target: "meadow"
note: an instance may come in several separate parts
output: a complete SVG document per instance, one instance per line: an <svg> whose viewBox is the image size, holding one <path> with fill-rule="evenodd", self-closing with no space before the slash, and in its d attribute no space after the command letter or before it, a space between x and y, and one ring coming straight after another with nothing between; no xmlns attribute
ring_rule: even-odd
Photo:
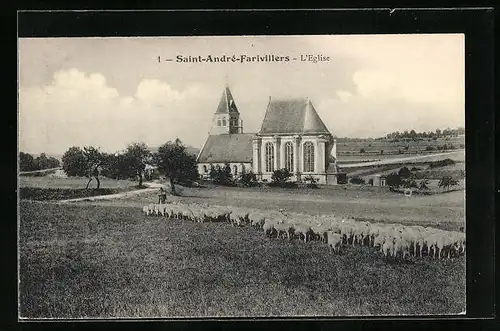
<svg viewBox="0 0 500 331"><path fill-rule="evenodd" d="M145 192L138 195L102 201L86 201L62 204L55 202L32 201L35 190L41 194L34 200L69 198L66 194L85 191L87 178L60 178L44 177L19 177L21 193L27 189L32 195L27 197L21 194L19 227L20 316L26 318L210 317L229 316L327 316L457 314L465 310L465 257L436 260L427 257L402 261L384 257L372 247L344 247L339 254L332 254L325 243L266 238L261 231L248 227L233 227L226 223L196 223L157 217L146 217L141 212L142 205L157 201L156 192ZM168 201L192 202L273 210L282 209L292 212L305 212L312 215L332 214L376 222L429 226L446 230L456 230L465 225L465 195L463 190L435 195L406 197L383 187L340 185L336 186L322 186L318 189L285 189L265 187L244 188L211 186L191 188L178 186L181 196L168 196ZM138 182L113 180L102 178L101 193L92 188L87 194L113 193L134 190Z"/></svg>
<svg viewBox="0 0 500 331"><path fill-rule="evenodd" d="M21 201L19 239L20 275L20 317L31 318L167 317L210 316L308 316L457 314L465 310L465 258L435 260L428 258L411 259L404 262L384 258L370 247L344 247L340 254L332 254L325 244L315 241L306 244L297 240L271 239L264 236L262 232L249 227L233 227L225 223L197 223L142 215L140 208L133 206L78 204L60 204L26 201ZM380 200L393 200L387 197Z"/></svg>
<svg viewBox="0 0 500 331"><path fill-rule="evenodd" d="M400 152L404 154L424 154L437 151L437 148L446 145L448 148L451 144L454 148L465 149L465 136L459 137L443 137L435 140L431 139L424 139L415 141L411 140L406 141L402 140L397 141L381 139L382 140L368 139L349 139L337 138L337 151L339 156L357 156L373 158L386 158L392 155L398 155ZM428 146L434 149L433 151L427 151ZM361 149L365 149L363 153L360 153ZM383 154L379 153L382 149Z"/></svg>

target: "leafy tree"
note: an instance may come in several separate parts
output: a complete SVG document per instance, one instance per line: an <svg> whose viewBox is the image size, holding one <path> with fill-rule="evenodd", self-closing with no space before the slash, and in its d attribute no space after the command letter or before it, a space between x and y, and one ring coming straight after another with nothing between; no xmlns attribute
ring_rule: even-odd
<svg viewBox="0 0 500 331"><path fill-rule="evenodd" d="M113 154L103 154L103 167L101 174L106 177L114 179L128 179L134 177L135 173L131 169L129 165L129 157L125 154L120 154L117 153Z"/></svg>
<svg viewBox="0 0 500 331"><path fill-rule="evenodd" d="M438 184L438 185L440 188L444 188L445 190L449 190L449 188L454 186L458 185L458 181L454 179L450 176L443 176L440 180Z"/></svg>
<svg viewBox="0 0 500 331"><path fill-rule="evenodd" d="M409 178L407 179L403 179L402 182L402 186L406 188L418 188L418 184L416 182L413 178Z"/></svg>
<svg viewBox="0 0 500 331"><path fill-rule="evenodd" d="M398 173L401 178L405 179L410 177L411 173L411 171L406 167L402 167L399 171Z"/></svg>
<svg viewBox="0 0 500 331"><path fill-rule="evenodd" d="M425 180L420 181L418 188L421 190L425 191L429 190L428 184L429 186L429 180L425 179Z"/></svg>
<svg viewBox="0 0 500 331"><path fill-rule="evenodd" d="M158 152L153 155L154 163L157 165L160 172L169 178L172 194L177 195L174 183L175 181L180 182L195 181L198 177L198 173L196 165L196 156L189 154L186 150L186 148L178 138L173 142L170 141L159 147Z"/></svg>
<svg viewBox="0 0 500 331"><path fill-rule="evenodd" d="M86 176L86 160L84 152L81 148L77 147L70 147L62 156L63 169L67 176L73 177L75 176L82 177Z"/></svg>
<svg viewBox="0 0 500 331"><path fill-rule="evenodd" d="M144 170L148 161L151 161L151 154L146 144L144 143L133 143L126 147L125 157L129 173L133 173L138 178L139 182L139 186L142 186Z"/></svg>
<svg viewBox="0 0 500 331"><path fill-rule="evenodd" d="M50 163L49 159L46 155L45 153L41 153L35 160L36 166L37 164L37 169L41 170L50 168Z"/></svg>
<svg viewBox="0 0 500 331"><path fill-rule="evenodd" d="M20 171L32 171L37 170L34 157L30 154L28 153L20 152L19 155L19 165Z"/></svg>
<svg viewBox="0 0 500 331"><path fill-rule="evenodd" d="M394 172L386 176L386 183L388 186L397 188L401 186L402 183L400 175L396 172Z"/></svg>
<svg viewBox="0 0 500 331"><path fill-rule="evenodd" d="M231 171L231 169L229 163L227 163L222 167L216 167L211 169L210 174L210 178L214 183L222 185L232 185L233 183L233 177Z"/></svg>
<svg viewBox="0 0 500 331"><path fill-rule="evenodd" d="M97 189L101 188L100 187L100 181L99 176L102 169L101 167L104 161L104 155L96 148L92 146L85 146L83 150L83 154L85 159L85 169L86 175L90 181L87 182L86 189L88 189L90 183L94 178L97 183Z"/></svg>

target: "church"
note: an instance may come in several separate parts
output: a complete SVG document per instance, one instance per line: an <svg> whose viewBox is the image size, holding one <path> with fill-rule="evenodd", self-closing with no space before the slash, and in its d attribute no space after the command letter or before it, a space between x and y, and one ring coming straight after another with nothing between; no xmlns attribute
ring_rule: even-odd
<svg viewBox="0 0 500 331"><path fill-rule="evenodd" d="M237 178L241 173L253 171L259 181L269 182L274 171L280 169L288 169L293 175L291 181L302 182L309 176L315 178L318 184L326 184L333 185L337 184L336 141L317 113L312 103L308 98L296 99L274 99L270 97L259 133L243 133L243 121L228 85L226 85L212 121L212 127L208 136L197 157L198 171L202 177L208 177L211 167L222 167L226 164L230 165L233 177ZM334 163L329 162L329 155L333 155Z"/></svg>

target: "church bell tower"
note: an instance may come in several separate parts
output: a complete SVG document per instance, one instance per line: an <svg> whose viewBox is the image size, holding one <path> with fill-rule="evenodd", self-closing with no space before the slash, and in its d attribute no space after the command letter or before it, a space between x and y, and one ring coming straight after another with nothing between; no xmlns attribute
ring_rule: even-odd
<svg viewBox="0 0 500 331"><path fill-rule="evenodd" d="M243 123L231 92L228 85L226 84L221 98L216 111L213 118L212 128L210 134L214 135L225 134L232 134L243 133Z"/></svg>

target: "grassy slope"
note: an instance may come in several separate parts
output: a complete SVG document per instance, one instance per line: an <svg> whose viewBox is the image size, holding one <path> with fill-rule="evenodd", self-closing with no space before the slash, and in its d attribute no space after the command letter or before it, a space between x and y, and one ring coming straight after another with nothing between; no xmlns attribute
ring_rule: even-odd
<svg viewBox="0 0 500 331"><path fill-rule="evenodd" d="M234 228L227 224L201 224L142 216L138 208L43 204L34 202L21 202L20 243L20 283L21 317L99 317L208 316L331 315L402 314L434 314L457 313L465 309L465 261L463 257L455 260L437 261L426 259L403 263L387 261L370 249L346 248L340 256L333 256L323 244L317 242L305 244L296 240L290 241L265 238L262 233L250 228Z"/></svg>
<svg viewBox="0 0 500 331"><path fill-rule="evenodd" d="M450 137L448 138L440 138L436 140L407 141L398 141L398 142L386 140L379 140L361 139L353 141L347 141L343 139L337 139L337 151L341 154L359 154L360 149L362 148L369 154L379 154L381 149L386 153L397 152L399 148L401 151L405 152L405 147L409 147L406 153L418 153L424 151L427 146L431 146L435 148L444 144L451 145L458 147L465 144L465 137Z"/></svg>
<svg viewBox="0 0 500 331"><path fill-rule="evenodd" d="M283 209L296 212L305 212L309 214L326 214L347 215L355 217L402 224L418 224L450 230L458 230L465 222L464 204L465 200L463 191L451 192L433 196L415 196L408 198L403 195L384 191L378 192L372 188L350 188L346 190L336 187L327 187L315 190L311 189L299 190L290 189L254 188L232 188L218 187L214 189L204 188L184 188L183 197L169 197L168 200L175 200L222 205L230 205L262 209ZM104 205L124 206L129 205L137 207L155 201L156 197L154 192L110 202L103 202Z"/></svg>

